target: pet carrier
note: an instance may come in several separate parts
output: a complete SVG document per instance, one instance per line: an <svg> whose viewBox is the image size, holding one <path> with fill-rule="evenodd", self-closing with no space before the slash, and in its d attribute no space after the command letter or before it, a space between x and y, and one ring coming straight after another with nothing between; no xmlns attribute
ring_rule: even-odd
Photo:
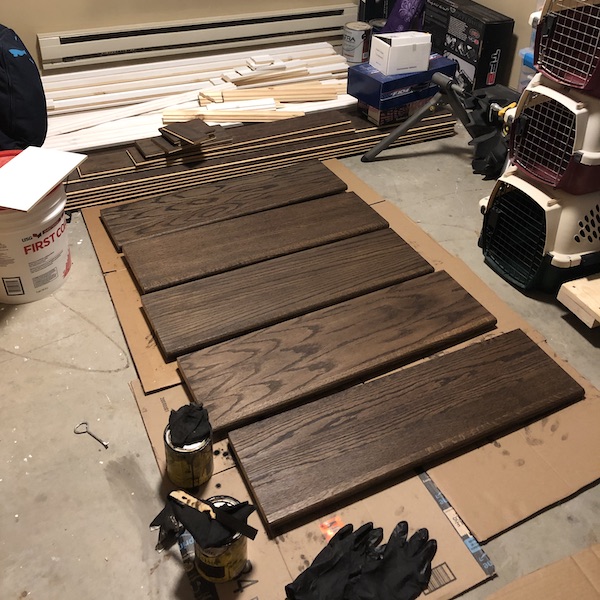
<svg viewBox="0 0 600 600"><path fill-rule="evenodd" d="M479 202L484 219L479 245L483 251L485 263L511 284L522 289L554 290L564 281L600 270L600 192L580 196L576 196L545 186L534 185L520 176L514 166L510 166L498 180L490 196Z"/></svg>
<svg viewBox="0 0 600 600"><path fill-rule="evenodd" d="M511 128L510 147L509 152L511 160L516 166L541 183L575 194L586 194L600 189L600 99L585 95L557 84L538 73L523 92L516 108Z"/></svg>
<svg viewBox="0 0 600 600"><path fill-rule="evenodd" d="M583 91L600 98L600 0L547 0L541 12L541 18L536 30L535 53L534 61L537 69L555 81Z"/></svg>

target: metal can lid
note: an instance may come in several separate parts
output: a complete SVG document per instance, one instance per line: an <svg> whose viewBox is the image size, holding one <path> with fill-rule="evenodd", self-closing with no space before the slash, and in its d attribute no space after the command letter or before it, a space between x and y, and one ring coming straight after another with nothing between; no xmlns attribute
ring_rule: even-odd
<svg viewBox="0 0 600 600"><path fill-rule="evenodd" d="M176 446L172 443L171 438L170 428L168 426L165 430L164 437L166 443L169 447L178 452L183 452L187 453L195 452L202 449L208 445L210 441L210 436L204 439L189 445L185 445L181 447Z"/></svg>
<svg viewBox="0 0 600 600"><path fill-rule="evenodd" d="M363 30L370 30L372 27L369 23L360 21L356 21L354 22L349 22L344 26L348 29L365 31Z"/></svg>

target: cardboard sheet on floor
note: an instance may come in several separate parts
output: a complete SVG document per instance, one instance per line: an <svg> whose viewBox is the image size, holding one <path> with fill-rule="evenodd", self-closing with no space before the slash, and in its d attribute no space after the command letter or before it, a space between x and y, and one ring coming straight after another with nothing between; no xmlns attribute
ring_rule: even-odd
<svg viewBox="0 0 600 600"><path fill-rule="evenodd" d="M596 435L600 414L600 393L572 368L556 357L541 335L504 303L460 260L446 251L395 206L358 181L356 175L338 161L327 161L334 172L348 183L349 187L383 216L394 230L438 270L444 269L476 299L496 317L498 333L521 328L586 389L586 399L528 427L437 465L429 467L428 472L477 539L482 542L567 497L600 478L600 436ZM108 266L118 274L105 277L146 394L182 382L173 364L165 364L153 341L148 326L139 308L139 296L120 258L101 225L98 209L84 209L83 214L104 272ZM157 415L167 418L159 400L143 416L145 421ZM115 293L117 279L123 293ZM135 317L136 326L127 325ZM158 443L162 446L162 432Z"/></svg>
<svg viewBox="0 0 600 600"><path fill-rule="evenodd" d="M236 594L234 598L253 598L281 600L284 586L308 566L338 528L350 522L356 527L370 521L383 528L386 540L398 521L406 520L413 531L421 527L428 527L431 537L437 538L439 549L433 564L433 573L427 597L436 600L449 599L493 575L494 567L452 508L427 476L412 477L370 497L317 519L269 542L263 525L255 512L249 522L260 531L255 542L248 542L249 558L254 564L253 555L259 560L268 560L266 545L278 548L290 574L289 579L277 589L281 581L267 579L269 590L259 587L265 583L259 573L253 569L244 580L249 583L254 595L248 596ZM171 410L176 410L189 400L182 385L145 395L139 381L133 381L131 387L142 415L161 473L165 473L165 456L162 438ZM223 441L214 445L215 474L201 496L209 498L211 489L218 489L217 493L230 495L239 500L251 500L241 478ZM220 600L229 599L232 587L226 585L219 596Z"/></svg>
<svg viewBox="0 0 600 600"><path fill-rule="evenodd" d="M521 328L586 390L585 399L529 426L438 465L427 468L428 473L453 505L478 540L483 542L544 509L568 497L600 478L600 437L597 433L597 424L600 418L600 392L573 368L556 356L541 334L499 299L464 263L437 244L415 223L389 202L372 205L389 222L391 227L435 267L444 269L498 319L497 331L505 331Z"/></svg>
<svg viewBox="0 0 600 600"><path fill-rule="evenodd" d="M597 544L562 560L558 561L514 581L490 596L488 600L520 600L524 598L528 600L562 600L566 598L571 598L579 600L600 600L600 545Z"/></svg>

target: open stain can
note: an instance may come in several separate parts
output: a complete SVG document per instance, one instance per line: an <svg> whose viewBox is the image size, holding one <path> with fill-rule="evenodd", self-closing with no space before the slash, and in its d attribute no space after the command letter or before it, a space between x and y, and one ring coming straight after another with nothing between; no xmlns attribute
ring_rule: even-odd
<svg viewBox="0 0 600 600"><path fill-rule="evenodd" d="M234 533L226 543L218 547L210 548L203 548L195 541L195 567L202 578L210 582L219 583L231 581L243 573L247 563L247 537L239 533ZM232 497L222 495L210 497L207 501L217 508L236 505L240 502Z"/></svg>
<svg viewBox="0 0 600 600"><path fill-rule="evenodd" d="M169 425L164 431L164 442L166 458L166 469L169 479L176 485L184 489L196 488L208 481L214 472L212 438L209 436L195 443L179 447L173 446Z"/></svg>

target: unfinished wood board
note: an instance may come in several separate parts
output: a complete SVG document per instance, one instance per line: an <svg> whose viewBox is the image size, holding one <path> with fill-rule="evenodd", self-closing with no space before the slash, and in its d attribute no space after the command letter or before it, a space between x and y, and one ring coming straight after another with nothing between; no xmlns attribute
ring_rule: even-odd
<svg viewBox="0 0 600 600"><path fill-rule="evenodd" d="M282 529L293 520L324 509L332 503L349 499L352 495L388 481L410 469L502 431L521 426L534 418L582 398L584 390L525 334L517 330L422 363L401 371L269 418L229 433L229 440L264 521L271 534Z"/></svg>
<svg viewBox="0 0 600 600"><path fill-rule="evenodd" d="M171 360L185 353L339 302L431 272L433 268L397 235L388 228L262 262L210 277L165 289L142 296L144 309L165 358Z"/></svg>
<svg viewBox="0 0 600 600"><path fill-rule="evenodd" d="M164 233L220 221L286 205L343 192L346 188L346 184L318 161L312 160L297 166L285 167L272 172L260 173L223 180L219 182L201 185L195 188L139 202L102 209L101 218L118 250L124 243Z"/></svg>
<svg viewBox="0 0 600 600"><path fill-rule="evenodd" d="M594 328L600 326L600 274L597 274L567 282L561 285L557 297L557 299L586 325L590 328Z"/></svg>
<svg viewBox="0 0 600 600"><path fill-rule="evenodd" d="M206 406L216 435L221 435L232 428L284 409L290 405L396 367L489 330L495 325L495 319L444 272L436 272L313 312L179 358L178 365L193 399Z"/></svg>
<svg viewBox="0 0 600 600"><path fill-rule="evenodd" d="M283 255L387 227L387 222L352 192L335 195L274 209L172 233L123 244L123 252L133 275L141 291L145 293Z"/></svg>

